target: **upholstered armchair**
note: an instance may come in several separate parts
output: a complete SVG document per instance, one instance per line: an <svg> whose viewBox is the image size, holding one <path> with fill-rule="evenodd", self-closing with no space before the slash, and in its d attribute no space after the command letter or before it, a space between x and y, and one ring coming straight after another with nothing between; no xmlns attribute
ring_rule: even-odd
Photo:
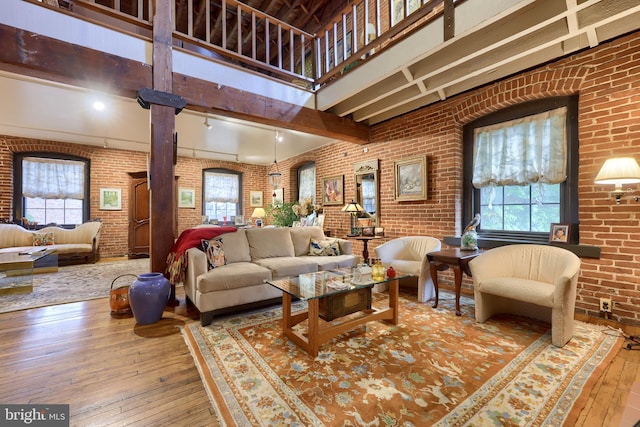
<svg viewBox="0 0 640 427"><path fill-rule="evenodd" d="M574 313L577 283L581 262L575 254L563 248L547 245L520 244L504 246L489 250L470 261L469 266L474 283L475 315L477 322L484 322L495 314L507 313L525 316L552 323L552 344L561 348L572 338L574 327Z"/></svg>
<svg viewBox="0 0 640 427"><path fill-rule="evenodd" d="M435 298L435 289L430 275L429 264L426 255L429 252L441 250L441 243L438 239L428 236L406 236L390 240L375 248L376 257L380 259L385 268L389 266L393 266L395 270L412 274L418 277L418 301L423 302Z"/></svg>

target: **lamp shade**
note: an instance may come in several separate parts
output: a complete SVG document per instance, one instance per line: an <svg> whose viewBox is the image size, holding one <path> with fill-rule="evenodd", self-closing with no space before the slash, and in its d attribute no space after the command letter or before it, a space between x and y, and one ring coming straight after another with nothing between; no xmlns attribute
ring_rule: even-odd
<svg viewBox="0 0 640 427"><path fill-rule="evenodd" d="M363 212L364 210L361 205L360 205L356 202L353 199L352 201L345 205L341 210L343 212L347 212L351 214L356 214L360 212Z"/></svg>
<svg viewBox="0 0 640 427"><path fill-rule="evenodd" d="M597 184L613 184L618 186L624 184L631 184L640 183L640 167L635 159L631 157L623 157L619 158L613 158L606 160L596 177L594 182Z"/></svg>
<svg viewBox="0 0 640 427"><path fill-rule="evenodd" d="M253 218L264 218L266 215L264 208L255 208L251 216Z"/></svg>

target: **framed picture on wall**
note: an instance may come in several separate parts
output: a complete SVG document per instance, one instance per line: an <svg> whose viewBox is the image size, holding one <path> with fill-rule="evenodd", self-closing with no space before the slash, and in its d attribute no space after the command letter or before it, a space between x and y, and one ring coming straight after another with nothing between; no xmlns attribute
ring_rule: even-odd
<svg viewBox="0 0 640 427"><path fill-rule="evenodd" d="M262 207L263 205L263 192L261 191L250 191L250 207Z"/></svg>
<svg viewBox="0 0 640 427"><path fill-rule="evenodd" d="M122 206L121 189L115 188L100 188L100 203L99 210L121 210Z"/></svg>
<svg viewBox="0 0 640 427"><path fill-rule="evenodd" d="M423 155L402 160L395 162L395 200L400 201L410 201L425 200L427 197L427 166L426 155Z"/></svg>
<svg viewBox="0 0 640 427"><path fill-rule="evenodd" d="M178 208L195 208L195 189L189 188L184 188L180 187L178 193Z"/></svg>
<svg viewBox="0 0 640 427"><path fill-rule="evenodd" d="M552 223L551 226L549 236L549 242L552 243L568 244L570 241L571 224Z"/></svg>
<svg viewBox="0 0 640 427"><path fill-rule="evenodd" d="M333 205L342 205L344 202L344 175L339 175L341 176L337 176L322 178L322 187L323 191L322 204L326 206Z"/></svg>

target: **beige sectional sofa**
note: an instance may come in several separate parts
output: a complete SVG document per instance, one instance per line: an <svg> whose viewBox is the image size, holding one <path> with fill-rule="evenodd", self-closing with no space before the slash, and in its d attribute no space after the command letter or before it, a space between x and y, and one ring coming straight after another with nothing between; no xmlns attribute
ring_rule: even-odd
<svg viewBox="0 0 640 427"><path fill-rule="evenodd" d="M356 266L360 257L351 254L351 242L343 239L331 239L326 237L320 227L294 227L292 228L258 228L238 229L237 232L227 233L220 236L226 264L209 270L205 253L198 248L187 249L188 262L184 284L186 296L200 310L202 326L210 324L214 315L259 303L275 303L281 298L282 292L274 287L263 282L268 279L287 277L311 272ZM311 239L322 241L333 240L338 242L340 249L340 256L319 256L309 255Z"/></svg>
<svg viewBox="0 0 640 427"><path fill-rule="evenodd" d="M45 227L39 230L28 230L19 225L13 224L0 224L0 253L15 252L27 252L42 248L40 245L36 246L37 240L48 240L46 247L55 250L58 255L58 264L63 265L77 263L95 263L97 259L97 254L102 223L97 221L92 221L80 225L73 229L66 229L54 226Z"/></svg>

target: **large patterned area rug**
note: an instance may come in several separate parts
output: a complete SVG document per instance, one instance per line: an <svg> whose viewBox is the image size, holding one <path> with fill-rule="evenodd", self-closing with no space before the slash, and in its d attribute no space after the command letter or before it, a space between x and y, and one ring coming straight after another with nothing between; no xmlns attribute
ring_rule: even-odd
<svg viewBox="0 0 640 427"><path fill-rule="evenodd" d="M578 322L573 339L563 348L552 347L549 325L514 316L496 316L484 324L474 322L473 300L463 297L463 316L456 317L451 297L442 300L438 309L417 302L414 296L401 295L400 323L396 326L373 321L322 346L315 360L281 334L281 308L275 308L220 319L206 328L196 323L184 327L183 333L192 353L221 425L254 426L513 426L559 426L576 419L599 375L621 347L621 339L608 334L602 327ZM375 305L384 305L384 299L375 298ZM297 309L305 309L305 303L297 303Z"/></svg>
<svg viewBox="0 0 640 427"><path fill-rule="evenodd" d="M95 299L109 296L112 283L117 287L132 283L135 277L124 277L114 280L119 276L125 274L133 274L137 275L149 271L149 259L137 259L120 261L100 262L93 264L86 264L60 267L58 272L39 274L33 275L31 292L4 295L0 295L0 313L59 304Z"/></svg>

